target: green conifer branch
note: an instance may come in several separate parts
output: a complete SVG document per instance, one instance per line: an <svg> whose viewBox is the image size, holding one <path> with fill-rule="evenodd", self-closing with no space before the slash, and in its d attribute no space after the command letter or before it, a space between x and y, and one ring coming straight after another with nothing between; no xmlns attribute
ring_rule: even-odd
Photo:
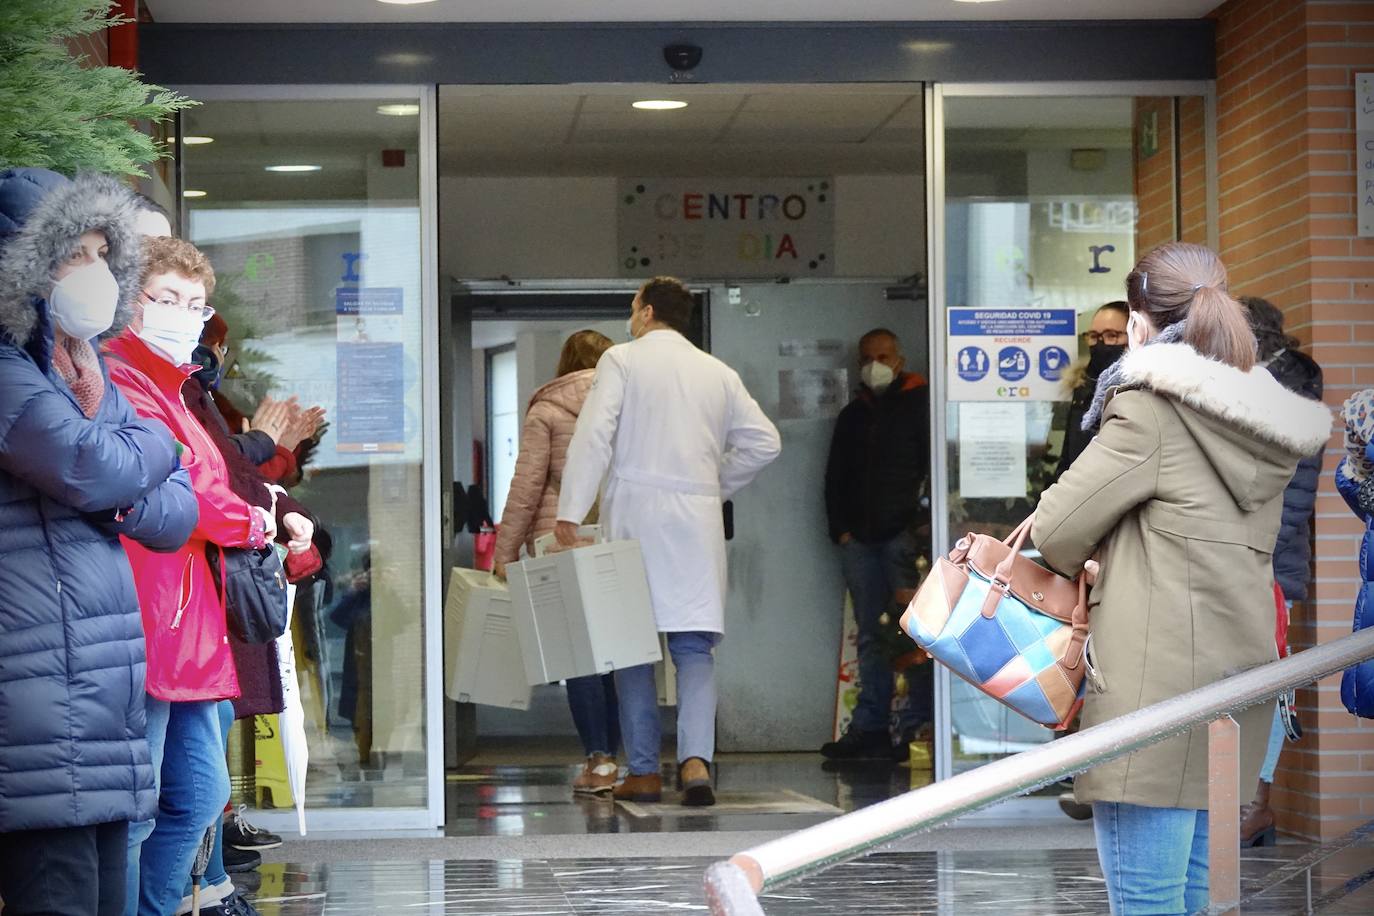
<svg viewBox="0 0 1374 916"><path fill-rule="evenodd" d="M163 123L178 111L199 104L163 87L143 83L138 73L116 67L84 65L84 57L71 55L65 42L128 21L110 14L115 0L5 0L0 5L0 97L6 101L0 108L0 167L21 166L46 167L69 175L86 170L146 177L143 167L169 155L168 147L139 130L135 122Z"/></svg>

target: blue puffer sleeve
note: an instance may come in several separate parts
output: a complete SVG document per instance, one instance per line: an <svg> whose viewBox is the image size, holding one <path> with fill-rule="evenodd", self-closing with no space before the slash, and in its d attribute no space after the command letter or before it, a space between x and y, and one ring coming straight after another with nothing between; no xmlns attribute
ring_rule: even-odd
<svg viewBox="0 0 1374 916"><path fill-rule="evenodd" d="M187 472L179 467L170 477L144 497L116 521L107 522L102 526L111 532L129 537L151 550L159 552L173 552L182 547L190 536L198 521L198 503Z"/></svg>
<svg viewBox="0 0 1374 916"><path fill-rule="evenodd" d="M249 462L255 466L265 463L274 457L276 450L276 442L267 434L258 430L251 430L245 433L239 433L230 437L237 449Z"/></svg>
<svg viewBox="0 0 1374 916"><path fill-rule="evenodd" d="M1371 515L1362 509L1360 503L1360 492L1363 481L1355 478L1351 474L1349 466L1351 459L1347 457L1342 459L1336 473L1336 482L1337 490L1355 514L1367 523L1371 523Z"/></svg>
<svg viewBox="0 0 1374 916"><path fill-rule="evenodd" d="M84 416L69 397L58 389L23 352L11 346L0 347L0 469L26 482L54 500L86 513L132 507L168 478L179 462L168 428L155 420L139 419L113 386L107 383L105 396L119 401L101 407L101 419L112 418L113 422L96 422Z"/></svg>

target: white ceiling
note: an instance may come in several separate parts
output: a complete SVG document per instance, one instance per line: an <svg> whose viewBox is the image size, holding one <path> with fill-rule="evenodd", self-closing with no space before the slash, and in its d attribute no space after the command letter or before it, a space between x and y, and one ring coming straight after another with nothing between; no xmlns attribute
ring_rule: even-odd
<svg viewBox="0 0 1374 916"><path fill-rule="evenodd" d="M682 22L860 21L1186 19L1202 17L1220 4L1221 0L1000 0L996 2L957 2L953 0L852 0L846 4L828 0L678 0L658 3L633 0L443 0L406 6L380 3L376 0L144 0L157 22L283 23L412 22Z"/></svg>
<svg viewBox="0 0 1374 916"><path fill-rule="evenodd" d="M473 175L611 175L643 173L648 166L657 174L807 174L823 172L914 173L922 168L921 135L923 120L921 98L907 86L678 86L615 86L477 87L442 86L439 107L441 173ZM634 100L667 97L689 102L687 109L644 112L631 107Z"/></svg>

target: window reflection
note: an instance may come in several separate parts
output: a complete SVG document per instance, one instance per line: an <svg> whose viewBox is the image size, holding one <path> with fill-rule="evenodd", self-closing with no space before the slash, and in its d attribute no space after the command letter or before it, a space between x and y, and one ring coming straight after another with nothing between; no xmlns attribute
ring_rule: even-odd
<svg viewBox="0 0 1374 916"><path fill-rule="evenodd" d="M229 325L231 360L220 391L249 416L264 396L324 407L328 425L294 479L291 494L317 515L328 552L326 569L315 582L301 584L291 629L310 753L306 807L421 807L427 803L422 603L421 242L416 122L378 116L376 99L367 101L209 102L194 112L186 131L217 137L214 144L187 149L186 182L207 191L189 211L184 233L212 258L220 282L212 304ZM318 171L300 174L264 172L270 163L288 160L321 164ZM271 805L285 808L290 801L273 796Z"/></svg>

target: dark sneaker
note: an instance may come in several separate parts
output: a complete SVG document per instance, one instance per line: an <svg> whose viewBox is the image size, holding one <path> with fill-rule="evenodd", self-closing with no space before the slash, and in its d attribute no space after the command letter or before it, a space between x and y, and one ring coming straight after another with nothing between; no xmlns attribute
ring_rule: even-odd
<svg viewBox="0 0 1374 916"><path fill-rule="evenodd" d="M223 900L215 907L207 909L202 909L202 913L208 916L262 916L242 895L235 891Z"/></svg>
<svg viewBox="0 0 1374 916"><path fill-rule="evenodd" d="M276 848L282 845L281 837L256 827L249 823L244 816L245 806L242 805L225 817L223 825L223 845L241 850L262 850Z"/></svg>
<svg viewBox="0 0 1374 916"><path fill-rule="evenodd" d="M223 847L223 857L226 873L231 874L239 874L255 870L261 865L262 857L258 852L251 850L243 850L230 846L226 843Z"/></svg>
<svg viewBox="0 0 1374 916"><path fill-rule="evenodd" d="M1061 811L1071 818L1078 821L1088 820L1093 817L1093 810L1092 805L1076 801L1073 791L1060 794L1058 801Z"/></svg>
<svg viewBox="0 0 1374 916"><path fill-rule="evenodd" d="M832 760L879 759L892 761L893 749L889 734L886 730L862 732L850 727L838 740L826 743L820 749L821 755Z"/></svg>

